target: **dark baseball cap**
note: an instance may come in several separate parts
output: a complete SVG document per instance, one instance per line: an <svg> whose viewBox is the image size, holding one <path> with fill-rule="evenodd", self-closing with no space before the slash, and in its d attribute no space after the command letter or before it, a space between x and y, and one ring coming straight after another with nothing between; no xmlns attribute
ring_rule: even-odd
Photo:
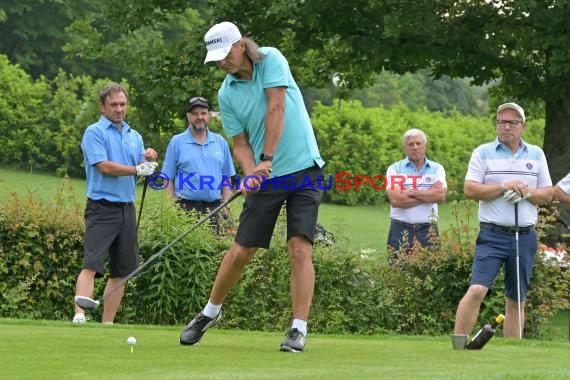
<svg viewBox="0 0 570 380"><path fill-rule="evenodd" d="M194 97L190 99L186 110L188 112L190 112L192 108L193 108L197 106L208 108L206 109L211 110L211 107L208 101L203 97L197 96L199 97Z"/></svg>

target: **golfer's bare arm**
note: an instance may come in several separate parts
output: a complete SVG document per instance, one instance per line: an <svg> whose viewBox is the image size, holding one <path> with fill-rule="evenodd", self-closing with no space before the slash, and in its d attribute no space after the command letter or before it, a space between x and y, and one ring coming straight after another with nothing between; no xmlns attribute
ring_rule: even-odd
<svg viewBox="0 0 570 380"><path fill-rule="evenodd" d="M464 182L464 194L466 198L482 201L489 201L501 196L503 196L504 189L509 189L512 187L522 187L522 182L518 181L514 181L503 184L484 184L469 180ZM552 200L552 195L553 191L551 185L550 187L538 188L531 188L527 189L531 196L528 200L535 204L539 204L550 203Z"/></svg>
<svg viewBox="0 0 570 380"><path fill-rule="evenodd" d="M240 167L243 171L246 176L252 174L255 168L255 161L253 156L253 152L245 133L240 133L242 134L237 135L232 138L233 146L233 152L238 162Z"/></svg>
<svg viewBox="0 0 570 380"><path fill-rule="evenodd" d="M222 186L222 190L221 192L222 198L222 202L224 202L230 198L231 198L232 194L232 191L230 186Z"/></svg>
<svg viewBox="0 0 570 380"><path fill-rule="evenodd" d="M530 202L536 205L545 204L551 203L553 199L553 186L538 188L529 188L528 190L531 196L528 199Z"/></svg>
<svg viewBox="0 0 570 380"><path fill-rule="evenodd" d="M387 190L387 195L390 203L392 207L397 208L408 208L416 206L423 203L423 202L408 195L409 190L402 190L396 189L394 190Z"/></svg>
<svg viewBox="0 0 570 380"><path fill-rule="evenodd" d="M166 189L165 189L167 194L170 199L174 199L176 198L175 189L175 184L174 179L173 179L168 182Z"/></svg>
<svg viewBox="0 0 570 380"><path fill-rule="evenodd" d="M287 89L286 87L273 87L265 89L267 101L267 111L265 117L265 138L264 142L263 153L270 155L274 154L283 130L284 124L285 102L285 97Z"/></svg>
<svg viewBox="0 0 570 380"><path fill-rule="evenodd" d="M570 204L570 194L565 193L560 187L561 186L556 185L554 188L553 193L554 191L554 198L562 203Z"/></svg>
<svg viewBox="0 0 570 380"><path fill-rule="evenodd" d="M123 176L136 175L136 167L134 166L123 165L112 161L103 161L96 164L95 165L98 170L103 174L115 176Z"/></svg>
<svg viewBox="0 0 570 380"><path fill-rule="evenodd" d="M278 143L281 136L284 124L284 111L286 87L273 87L265 90L268 104L265 119L265 136L263 153L270 155L274 154ZM240 166L246 175L257 174L255 160L253 156L253 152L246 135L243 133L233 137L233 152ZM267 174L264 170L262 174Z"/></svg>
<svg viewBox="0 0 570 380"><path fill-rule="evenodd" d="M443 187L443 183L440 181L436 181L430 189L426 190L413 190L407 195L418 200L424 203L441 203L445 201L447 192L447 188Z"/></svg>

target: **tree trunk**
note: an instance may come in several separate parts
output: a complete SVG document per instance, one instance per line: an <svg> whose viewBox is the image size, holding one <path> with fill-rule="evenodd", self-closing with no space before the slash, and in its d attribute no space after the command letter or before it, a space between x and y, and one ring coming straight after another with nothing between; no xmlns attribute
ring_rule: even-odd
<svg viewBox="0 0 570 380"><path fill-rule="evenodd" d="M545 107L546 115L545 134L543 148L548 162L550 174L554 185L570 171L570 134L568 128L570 124L570 98L562 96L557 101L547 100ZM555 213L557 221L553 223L553 228L546 231L545 235L546 244L553 245L556 243L564 243L568 244L567 235L569 231L570 223L570 205L566 204L553 204L552 207L559 210Z"/></svg>
<svg viewBox="0 0 570 380"><path fill-rule="evenodd" d="M570 133L569 129L570 123L570 98L566 97L562 97L558 100L547 100L545 106L546 115L545 134L543 148L548 162L550 174L554 185L570 171Z"/></svg>

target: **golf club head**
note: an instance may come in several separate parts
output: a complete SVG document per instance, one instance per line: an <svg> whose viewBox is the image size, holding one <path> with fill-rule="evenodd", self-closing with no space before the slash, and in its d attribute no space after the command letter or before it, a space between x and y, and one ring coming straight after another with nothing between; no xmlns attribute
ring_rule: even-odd
<svg viewBox="0 0 570 380"><path fill-rule="evenodd" d="M75 296L74 299L76 304L83 309L95 309L99 307L100 305L100 301L91 299L91 298L84 296Z"/></svg>

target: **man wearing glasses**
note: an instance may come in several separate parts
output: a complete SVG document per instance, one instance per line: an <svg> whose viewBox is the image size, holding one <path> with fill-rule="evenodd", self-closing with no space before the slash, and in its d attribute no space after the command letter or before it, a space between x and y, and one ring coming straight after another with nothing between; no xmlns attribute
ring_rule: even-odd
<svg viewBox="0 0 570 380"><path fill-rule="evenodd" d="M185 131L172 137L167 149L162 171L170 180L166 189L169 196L183 209L188 211L193 210L207 214L232 196L230 177L236 175L230 151L226 140L219 134L212 132L208 128L211 107L208 101L202 97L192 97L189 102L186 109L186 115L189 125ZM216 215L212 220L215 230L220 233L220 218Z"/></svg>
<svg viewBox="0 0 570 380"><path fill-rule="evenodd" d="M478 218L480 223L480 229L476 244L470 286L458 306L455 323L455 334L469 334L476 323L481 304L503 264L505 272L505 300L506 304L504 328L504 337L521 337L524 324L524 303L529 285L537 244L535 227L538 217L538 205L551 202L553 193L552 184L545 156L541 148L525 143L522 136L526 128L524 111L517 103L504 103L497 108L496 128L497 138L492 142L477 147L472 154L468 167L464 185L464 197L479 200ZM518 219L518 234L515 228L515 219ZM515 218L515 203L519 209Z"/></svg>

